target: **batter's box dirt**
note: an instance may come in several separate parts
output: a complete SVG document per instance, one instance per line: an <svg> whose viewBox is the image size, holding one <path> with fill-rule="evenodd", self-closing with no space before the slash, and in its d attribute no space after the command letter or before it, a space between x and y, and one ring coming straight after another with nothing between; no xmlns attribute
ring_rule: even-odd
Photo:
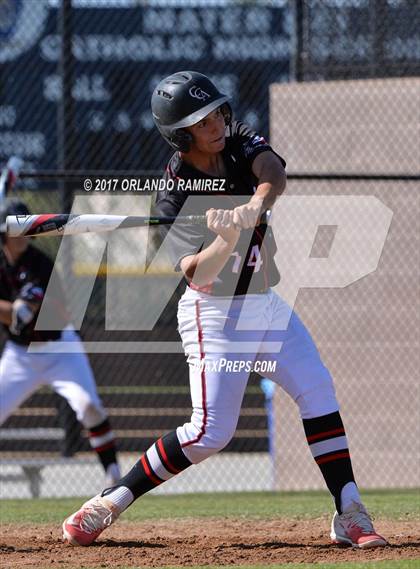
<svg viewBox="0 0 420 569"><path fill-rule="evenodd" d="M196 519L135 523L120 522L108 529L94 545L84 548L62 544L60 529L55 526L22 526L15 524L2 526L3 537L0 542L0 566L9 569L24 567L37 568L87 569L91 567L104 567L109 568L146 566L155 567L171 565L189 566L194 565L219 565L301 563L333 563L339 561L374 561L383 560L420 559L420 521L375 521L378 530L390 540L390 546L364 551L334 545L329 542L329 519L322 518L314 520L284 520Z"/></svg>

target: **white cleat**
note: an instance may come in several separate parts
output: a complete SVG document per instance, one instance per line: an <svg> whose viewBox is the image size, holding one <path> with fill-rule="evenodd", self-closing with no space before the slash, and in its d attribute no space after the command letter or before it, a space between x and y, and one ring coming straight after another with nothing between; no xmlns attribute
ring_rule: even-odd
<svg viewBox="0 0 420 569"><path fill-rule="evenodd" d="M72 545L86 546L91 544L99 535L117 519L121 512L113 503L99 495L93 498L82 505L80 509L65 520L63 524L63 540Z"/></svg>
<svg viewBox="0 0 420 569"><path fill-rule="evenodd" d="M331 532L330 537L334 543L350 545L357 548L363 548L382 547L387 545L387 540L375 532L370 516L362 504L353 502L351 506L344 511L340 516L336 511L332 521Z"/></svg>

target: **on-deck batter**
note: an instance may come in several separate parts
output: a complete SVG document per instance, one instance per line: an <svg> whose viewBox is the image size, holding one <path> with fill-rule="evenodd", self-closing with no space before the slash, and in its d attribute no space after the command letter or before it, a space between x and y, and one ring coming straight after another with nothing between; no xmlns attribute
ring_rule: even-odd
<svg viewBox="0 0 420 569"><path fill-rule="evenodd" d="M159 83L152 96L152 112L157 127L164 138L176 151L166 168L165 179L174 182L175 190L158 193L157 207L161 215L207 214L207 227L173 225L167 234L174 267L183 271L187 282L186 290L179 303L178 326L189 365L193 411L191 420L160 439L148 449L131 471L114 487L91 499L63 523L64 538L72 544L88 545L137 498L191 465L196 464L224 448L234 435L249 374L242 362L271 362L275 367L265 375L280 385L298 405L309 447L334 499L336 508L331 531L332 540L363 548L386 545L386 540L375 532L371 520L362 503L354 479L347 441L330 373L323 363L309 333L299 318L270 287L278 283L280 276L274 261L276 246L271 229L266 223L267 212L285 188L285 161L277 155L265 140L242 123L234 121L228 100L207 77L195 72L186 71L173 74ZM225 193L193 192L194 185L187 181L224 179ZM220 366L220 361L229 362L229 366Z"/></svg>
<svg viewBox="0 0 420 569"><path fill-rule="evenodd" d="M26 205L14 199L9 199L0 207L0 237L2 245L0 253L0 320L8 337L0 361L0 424L4 423L14 410L42 385L50 385L55 392L64 397L75 412L78 419L88 431L90 443L105 471L107 484L114 484L120 477L114 437L106 412L98 396L92 371L79 337L70 324L63 300L63 292L59 283L55 281L55 289L50 291L45 301L50 303L49 315L53 330L35 331L37 317L53 268L53 263L44 253L29 244L30 240L26 237L10 238L5 233L5 223L7 215L30 215ZM61 340L74 343L76 348L73 353L43 352L43 343ZM41 342L39 352L30 352L27 348L31 342Z"/></svg>

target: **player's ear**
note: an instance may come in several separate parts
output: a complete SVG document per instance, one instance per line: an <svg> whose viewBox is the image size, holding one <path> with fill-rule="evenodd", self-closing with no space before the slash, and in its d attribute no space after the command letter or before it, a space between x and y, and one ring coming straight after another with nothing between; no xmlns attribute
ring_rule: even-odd
<svg viewBox="0 0 420 569"><path fill-rule="evenodd" d="M233 115L232 109L229 103L225 102L220 108L221 111L224 117L226 127L230 125L232 121Z"/></svg>

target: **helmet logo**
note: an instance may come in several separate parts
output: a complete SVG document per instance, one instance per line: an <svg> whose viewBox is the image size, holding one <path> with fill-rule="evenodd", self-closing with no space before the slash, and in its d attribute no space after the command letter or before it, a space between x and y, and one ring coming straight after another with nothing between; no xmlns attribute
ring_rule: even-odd
<svg viewBox="0 0 420 569"><path fill-rule="evenodd" d="M201 101L203 101L210 97L210 95L197 86L193 86L189 89L189 93L191 97L198 99Z"/></svg>

